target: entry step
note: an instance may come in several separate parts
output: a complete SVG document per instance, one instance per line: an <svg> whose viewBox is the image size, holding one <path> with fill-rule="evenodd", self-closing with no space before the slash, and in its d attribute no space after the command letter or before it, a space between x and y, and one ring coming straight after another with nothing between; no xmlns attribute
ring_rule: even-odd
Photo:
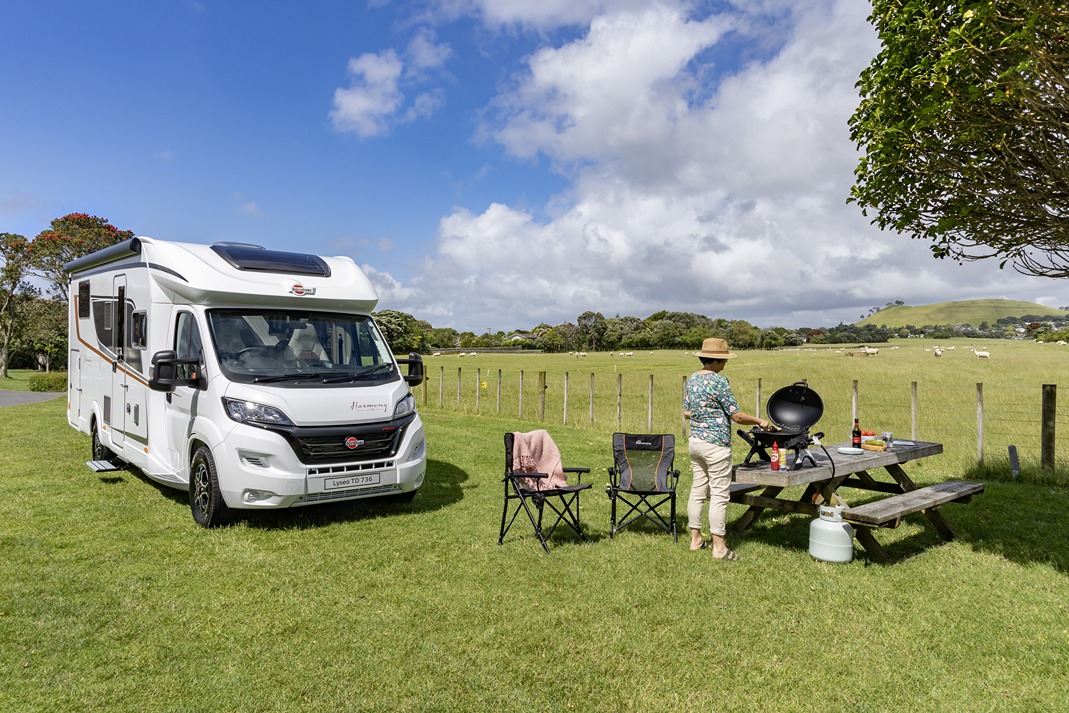
<svg viewBox="0 0 1069 713"><path fill-rule="evenodd" d="M116 463L109 460L96 460L92 461L88 461L87 466L92 470L96 472L104 472L122 470L125 468L125 463L121 462Z"/></svg>

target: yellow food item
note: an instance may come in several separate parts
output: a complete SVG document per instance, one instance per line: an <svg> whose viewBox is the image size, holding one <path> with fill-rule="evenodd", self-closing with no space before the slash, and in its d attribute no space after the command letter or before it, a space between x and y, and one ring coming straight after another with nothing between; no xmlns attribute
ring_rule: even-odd
<svg viewBox="0 0 1069 713"><path fill-rule="evenodd" d="M861 448L868 451L886 451L886 445L881 442L879 444L867 442L861 445Z"/></svg>

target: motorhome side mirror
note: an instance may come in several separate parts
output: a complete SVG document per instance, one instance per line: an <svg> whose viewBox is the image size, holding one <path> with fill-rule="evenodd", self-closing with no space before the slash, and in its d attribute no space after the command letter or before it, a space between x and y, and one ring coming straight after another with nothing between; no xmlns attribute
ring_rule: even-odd
<svg viewBox="0 0 1069 713"><path fill-rule="evenodd" d="M411 386L417 386L424 381L424 369L421 355L413 352L409 354L407 359L397 359L400 364L408 364L408 374L404 376L404 380Z"/></svg>
<svg viewBox="0 0 1069 713"><path fill-rule="evenodd" d="M152 368L152 375L148 383L150 389L157 391L170 392L177 386L185 386L198 387L202 384L198 372L187 378L179 378L179 365L198 365L200 360L196 358L179 359L174 350L164 350L154 354L151 360Z"/></svg>

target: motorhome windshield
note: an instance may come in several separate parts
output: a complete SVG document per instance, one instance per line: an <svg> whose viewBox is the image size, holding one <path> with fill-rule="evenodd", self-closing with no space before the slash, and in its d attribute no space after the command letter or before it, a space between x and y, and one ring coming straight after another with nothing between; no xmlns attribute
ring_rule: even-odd
<svg viewBox="0 0 1069 713"><path fill-rule="evenodd" d="M218 309L207 312L212 340L220 365L230 379L237 381L303 386L307 385L374 384L397 377L394 363L388 347L371 318L362 315L282 310Z"/></svg>

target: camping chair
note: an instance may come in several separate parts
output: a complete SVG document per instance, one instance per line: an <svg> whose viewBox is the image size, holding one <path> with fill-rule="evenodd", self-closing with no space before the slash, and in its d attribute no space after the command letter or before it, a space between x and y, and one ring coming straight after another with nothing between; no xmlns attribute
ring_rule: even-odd
<svg viewBox="0 0 1069 713"><path fill-rule="evenodd" d="M611 502L611 519L610 538L625 527L641 519L645 518L673 536L674 541L678 541L676 514L676 488L680 473L674 467L674 436L670 434L656 435L644 435L613 433L614 466L608 469L611 483L605 488ZM667 522L658 509L667 504L670 508L670 515ZM623 516L617 519L617 499L627 508Z"/></svg>
<svg viewBox="0 0 1069 713"><path fill-rule="evenodd" d="M591 487L591 483L581 484L581 474L590 472L590 468L565 468L561 466L560 453L547 432L541 430L527 433L504 433L505 454L504 503L499 540L499 546L521 510L526 513L545 551L549 553L548 539L562 522L585 540L579 521L579 493ZM556 517L547 529L543 523L544 508L547 504ZM569 472L577 475L577 484L568 486L566 476ZM516 502L510 519L509 516L510 502Z"/></svg>

